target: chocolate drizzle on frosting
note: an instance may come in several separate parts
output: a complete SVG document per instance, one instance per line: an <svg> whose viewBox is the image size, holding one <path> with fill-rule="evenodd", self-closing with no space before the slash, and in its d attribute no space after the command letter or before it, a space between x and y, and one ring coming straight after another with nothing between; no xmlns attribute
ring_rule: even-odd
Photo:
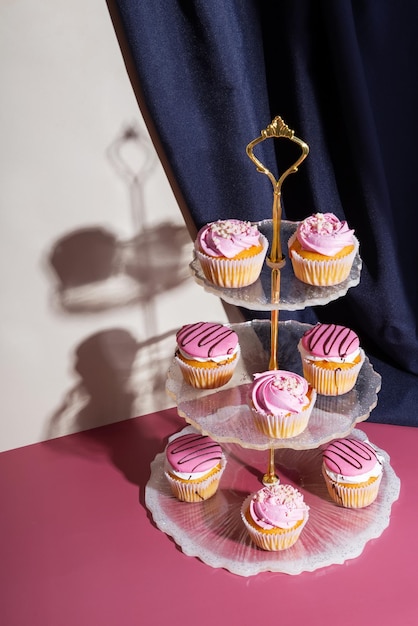
<svg viewBox="0 0 418 626"><path fill-rule="evenodd" d="M220 445L207 436L197 434L183 436L171 442L168 447L169 456L181 472L181 467L187 465L184 471L192 473L203 471L216 465L222 458L222 450Z"/></svg>
<svg viewBox="0 0 418 626"><path fill-rule="evenodd" d="M235 333L234 331L221 324L200 322L202 323L191 324L186 326L177 333L177 342L180 348L186 349L189 344L196 342L199 347L207 346L207 353L209 357L214 355L217 346L225 342L225 339ZM229 348L227 354L233 353L233 348Z"/></svg>
<svg viewBox="0 0 418 626"><path fill-rule="evenodd" d="M308 350L314 353L317 346L322 343L322 347L325 357L337 353L339 357L344 358L352 351L358 348L358 337L351 329L333 324L317 324L314 328L308 331L305 335Z"/></svg>
<svg viewBox="0 0 418 626"><path fill-rule="evenodd" d="M352 438L346 438L337 440L329 444L323 454L323 458L328 468L340 474L344 474L341 462L346 464L360 471L364 469L364 462L377 462L378 458L376 453L372 447L366 442Z"/></svg>

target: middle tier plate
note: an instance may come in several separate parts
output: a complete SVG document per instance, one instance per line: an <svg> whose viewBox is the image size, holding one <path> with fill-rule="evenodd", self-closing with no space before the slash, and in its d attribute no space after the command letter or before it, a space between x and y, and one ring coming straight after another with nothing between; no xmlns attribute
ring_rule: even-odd
<svg viewBox="0 0 418 626"><path fill-rule="evenodd" d="M377 396L381 383L381 377L374 370L367 357L359 374L356 385L349 393L336 397L318 395L307 429L296 437L285 439L273 439L261 433L255 425L248 401L253 374L267 370L270 356L270 336L271 324L269 320L255 320L230 326L237 332L241 349L241 356L233 377L227 385L215 390L197 390L186 383L175 360L171 364L167 380L167 391L176 402L179 415L201 432L220 442L236 443L245 448L264 450L272 448L312 449L335 438L347 436L357 423L366 420L377 403ZM312 326L294 321L279 322L278 340L279 368L302 374L302 366L297 346L301 335Z"/></svg>

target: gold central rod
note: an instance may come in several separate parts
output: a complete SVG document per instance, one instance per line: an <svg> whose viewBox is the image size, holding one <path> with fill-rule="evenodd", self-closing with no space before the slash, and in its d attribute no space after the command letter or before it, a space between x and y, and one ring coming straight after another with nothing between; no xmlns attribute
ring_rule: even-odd
<svg viewBox="0 0 418 626"><path fill-rule="evenodd" d="M266 486L277 483L279 479L278 478L275 472L275 452L274 448L270 448L269 453L269 457L268 470L266 474L264 474L262 482Z"/></svg>
<svg viewBox="0 0 418 626"><path fill-rule="evenodd" d="M271 312L271 336L270 355L269 370L275 370L279 369L278 362L278 330L279 310L274 308ZM272 268L271 273L271 284L272 300L273 304L278 304L280 296L280 269L276 268Z"/></svg>
<svg viewBox="0 0 418 626"><path fill-rule="evenodd" d="M280 271L285 263L281 243L281 220L282 216L281 189L283 182L288 175L298 171L298 167L308 155L309 147L305 142L295 136L293 131L285 124L281 117L275 117L265 130L261 131L260 136L248 144L246 150L247 154L256 166L258 171L267 175L273 186L273 203L272 214L273 230L271 248L267 263L271 268L271 299L273 307L271 313L271 338L269 370L279 370L278 357L278 328L280 293ZM288 168L277 180L272 174L253 153L254 146L269 138L287 138L300 146L302 153L295 163ZM270 451L268 471L263 478L263 485L273 484L279 480L275 473L274 448L270 447Z"/></svg>
<svg viewBox="0 0 418 626"><path fill-rule="evenodd" d="M281 243L280 230L282 209L281 206L281 190L276 188L274 189L273 204L272 214L273 220L273 232L272 243L269 258L270 262L274 264L281 262L283 258Z"/></svg>

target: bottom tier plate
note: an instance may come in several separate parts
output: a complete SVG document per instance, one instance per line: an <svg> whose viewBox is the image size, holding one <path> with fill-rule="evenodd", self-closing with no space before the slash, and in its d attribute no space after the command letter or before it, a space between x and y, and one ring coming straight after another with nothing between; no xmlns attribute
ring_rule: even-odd
<svg viewBox="0 0 418 626"><path fill-rule="evenodd" d="M341 564L360 555L369 540L379 537L389 523L392 504L399 498L400 481L391 466L388 454L378 449L384 460L384 472L377 501L365 509L345 509L334 504L329 497L321 473L321 449L303 450L282 449L275 452L276 470L281 482L293 484L304 494L305 500L310 507L309 521L297 543L289 549L281 552L266 552L255 547L245 531L240 516L240 507L247 495L261 487L261 479L267 468L267 453L242 448L234 444L223 445L228 462L216 495L203 503L183 503L174 498L164 476L164 453L158 453L151 465L151 475L145 492L146 504L158 528L173 538L186 555L198 558L211 567L224 568L237 575L249 576L268 571L295 575L305 571L311 571L334 564ZM364 433L356 429L352 435L362 439L366 438ZM189 425L181 433L196 432Z"/></svg>

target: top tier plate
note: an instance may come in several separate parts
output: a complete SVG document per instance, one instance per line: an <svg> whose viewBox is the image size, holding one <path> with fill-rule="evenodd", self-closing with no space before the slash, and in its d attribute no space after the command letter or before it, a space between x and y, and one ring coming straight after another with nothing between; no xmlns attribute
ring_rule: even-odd
<svg viewBox="0 0 418 626"><path fill-rule="evenodd" d="M293 273L291 262L289 258L281 271L280 303L273 303L271 297L271 270L265 262L259 279L250 286L238 289L218 287L207 280L204 275L199 262L195 256L190 267L197 283L207 291L222 298L225 302L251 310L285 310L290 311L303 309L309 306L324 305L345 295L349 288L359 285L362 261L357 253L349 276L344 282L334 286L324 287L310 286L298 280ZM283 220L281 224L281 240L284 254L287 250L287 242L296 229L298 223ZM267 238L271 245L273 230L273 220L264 220L256 223L259 229Z"/></svg>

